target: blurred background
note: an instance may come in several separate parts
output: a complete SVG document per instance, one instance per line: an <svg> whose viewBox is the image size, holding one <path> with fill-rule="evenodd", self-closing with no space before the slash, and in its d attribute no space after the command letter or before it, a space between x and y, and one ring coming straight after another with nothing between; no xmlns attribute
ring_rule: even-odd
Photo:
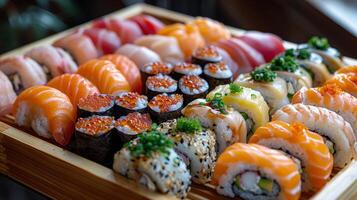
<svg viewBox="0 0 357 200"><path fill-rule="evenodd" d="M340 50L344 55L357 58L357 0L241 0L118 0L102 0L98 1L76 0L0 0L0 53L2 53L61 31L136 3L146 3L194 16L206 16L220 21L228 25L244 29L256 30L274 33L286 40L299 43L307 41L311 36L315 35L327 37L332 45ZM0 199L45 199L47 198L5 177L0 174Z"/></svg>

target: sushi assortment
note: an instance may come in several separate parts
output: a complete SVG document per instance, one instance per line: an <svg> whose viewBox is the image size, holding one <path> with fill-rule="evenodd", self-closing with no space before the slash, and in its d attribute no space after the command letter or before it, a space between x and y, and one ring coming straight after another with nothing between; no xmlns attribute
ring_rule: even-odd
<svg viewBox="0 0 357 200"><path fill-rule="evenodd" d="M118 173L152 190L173 195L179 198L185 198L192 184L212 184L220 195L245 199L298 199L304 192L317 192L330 180L332 172L340 170L356 158L357 116L357 66L345 66L338 50L330 46L326 38L315 37L293 49L285 49L282 40L273 34L250 31L235 37L220 23L210 19L199 17L185 24L166 25L156 18L146 15L139 15L126 20L107 18L96 20L87 28L77 30L57 40L51 45L35 47L21 56L0 59L0 115L13 114L18 125L31 128L40 136L58 144L82 156L113 169Z"/></svg>

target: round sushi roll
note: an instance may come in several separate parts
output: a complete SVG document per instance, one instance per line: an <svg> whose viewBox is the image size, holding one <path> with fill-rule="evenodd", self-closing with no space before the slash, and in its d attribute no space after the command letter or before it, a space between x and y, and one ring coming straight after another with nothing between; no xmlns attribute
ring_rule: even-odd
<svg viewBox="0 0 357 200"><path fill-rule="evenodd" d="M181 63L174 65L173 69L172 76L173 77L178 80L183 76L186 75L193 75L200 76L202 73L202 68L198 65L190 63Z"/></svg>
<svg viewBox="0 0 357 200"><path fill-rule="evenodd" d="M149 108L149 112L154 122L160 123L168 120L177 118L181 115L181 111L183 106L183 96L179 94L173 94L169 95L164 93L165 94L160 94L152 98L148 104Z"/></svg>
<svg viewBox="0 0 357 200"><path fill-rule="evenodd" d="M114 115L117 119L121 116L126 115L132 112L146 113L147 111L148 98L135 92L122 92L118 94L117 95L115 99Z"/></svg>
<svg viewBox="0 0 357 200"><path fill-rule="evenodd" d="M94 115L105 116L109 116L113 115L114 107L114 99L112 96L104 94L92 94L94 95L89 95L86 97L80 99L78 103L78 118L83 118L88 117Z"/></svg>
<svg viewBox="0 0 357 200"><path fill-rule="evenodd" d="M114 160L113 169L120 174L134 180L142 185L143 185L151 190L174 195L179 198L184 199L189 191L191 182L190 179L191 177L186 165L179 156L173 149L173 142L161 133L154 131L147 133L141 134L135 139L130 142L114 155Z"/></svg>
<svg viewBox="0 0 357 200"><path fill-rule="evenodd" d="M191 58L191 62L194 64L200 65L202 67L209 63L217 63L222 61L222 57L219 53L215 46L210 45L204 47L198 48L194 51Z"/></svg>
<svg viewBox="0 0 357 200"><path fill-rule="evenodd" d="M146 81L146 94L148 97L150 99L159 94L164 93L171 94L176 92L177 90L177 81L171 78L170 76L161 74L158 74L154 76L149 76Z"/></svg>
<svg viewBox="0 0 357 200"><path fill-rule="evenodd" d="M150 114L144 114L136 112L132 112L125 116L120 117L115 123L115 127L117 132L114 135L116 145L117 144L121 144L117 146L120 147L131 140L137 137L138 134L148 131L151 129L152 123L151 119L149 115Z"/></svg>
<svg viewBox="0 0 357 200"><path fill-rule="evenodd" d="M339 115L327 109L320 107L311 106L302 104L291 104L283 107L279 110L272 116L272 120L279 120L284 121L288 123L298 122L303 124L310 130L317 133L322 136L331 153L334 157L334 168L342 168L348 164L356 155L354 147L356 140L351 125L347 122Z"/></svg>
<svg viewBox="0 0 357 200"><path fill-rule="evenodd" d="M183 95L185 102L185 104L187 104L193 100L199 98L204 98L206 95L209 89L209 86L206 80L203 79L198 76L194 75L186 75L179 79L179 88Z"/></svg>
<svg viewBox="0 0 357 200"><path fill-rule="evenodd" d="M75 125L75 149L76 153L89 159L104 165L110 166L113 155L113 149L112 151L113 142L114 122L115 124L114 117L106 116L99 116L96 115L85 118L79 118Z"/></svg>
<svg viewBox="0 0 357 200"><path fill-rule="evenodd" d="M333 157L330 153L328 148L321 136L308 130L303 124L295 122L291 124L281 121L273 121L257 129L249 141L249 143L254 143L274 149L281 150L295 162L299 169L302 179L302 191L308 192L309 191L317 191L323 187L329 180L333 166Z"/></svg>
<svg viewBox="0 0 357 200"><path fill-rule="evenodd" d="M189 169L194 183L204 184L210 181L213 171L216 158L215 146L216 142L215 139L215 135L213 131L209 129L203 129L199 120L190 118L184 118L182 117L177 119L167 121L160 124L157 129L158 131L164 133L168 137L174 142L174 148L178 155L180 155L183 161L185 162Z"/></svg>
<svg viewBox="0 0 357 200"><path fill-rule="evenodd" d="M282 153L283 152L267 148L261 145L253 144L235 143L226 149L219 157L216 163L213 180L213 184L216 185L216 189L218 193L232 198L237 197L246 200L277 200L298 200L301 193L301 177L298 171L297 165L288 157Z"/></svg>
<svg viewBox="0 0 357 200"><path fill-rule="evenodd" d="M154 63L150 63L141 67L140 69L142 76L142 83L146 83L146 81L149 76L153 76L159 74L163 74L168 75L172 72L173 68L174 67L170 64L162 62L152 62ZM144 90L145 92L145 87Z"/></svg>
<svg viewBox="0 0 357 200"><path fill-rule="evenodd" d="M182 110L182 114L186 117L193 118L199 120L203 127L208 128L214 131L215 135L216 143L216 151L218 155L222 153L227 147L237 142L246 143L247 133L246 123L245 120L240 113L230 107L226 106L221 99L213 99L209 101L206 99L196 99L190 103Z"/></svg>
<svg viewBox="0 0 357 200"><path fill-rule="evenodd" d="M208 82L211 89L213 89L217 86L231 83L233 80L233 74L229 67L224 62L220 62L218 63L209 63L204 66L204 70L203 71L204 77Z"/></svg>

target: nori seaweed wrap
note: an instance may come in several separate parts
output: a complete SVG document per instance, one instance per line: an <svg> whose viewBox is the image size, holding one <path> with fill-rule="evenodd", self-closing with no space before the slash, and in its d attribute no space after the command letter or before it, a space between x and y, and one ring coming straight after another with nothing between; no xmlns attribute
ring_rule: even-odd
<svg viewBox="0 0 357 200"><path fill-rule="evenodd" d="M169 94L176 93L177 89L177 81L173 79L169 76L167 75L159 74L157 75L148 77L145 86L146 84L146 91L145 89L146 94L148 97L150 99L159 94L165 93Z"/></svg>
<svg viewBox="0 0 357 200"><path fill-rule="evenodd" d="M191 62L194 64L200 65L202 67L209 63L217 63L222 61L222 57L217 50L216 47L210 45L208 46L207 46L196 49L192 55Z"/></svg>
<svg viewBox="0 0 357 200"><path fill-rule="evenodd" d="M117 95L115 100L114 115L116 119L120 117L128 114L134 112L144 113L148 111L147 110L148 99L145 95L141 95L135 92L122 92Z"/></svg>
<svg viewBox="0 0 357 200"><path fill-rule="evenodd" d="M104 94L93 94L79 100L78 107L78 118L83 118L95 115L104 116L110 116L113 114L114 108L114 99L112 96Z"/></svg>
<svg viewBox="0 0 357 200"><path fill-rule="evenodd" d="M179 94L174 94L168 95L164 93L165 94L160 94L152 98L148 105L149 107L149 112L154 122L160 123L166 121L170 119L174 119L180 116L181 114L181 110L183 107L183 96Z"/></svg>
<svg viewBox="0 0 357 200"><path fill-rule="evenodd" d="M198 76L192 75L184 75L179 81L179 88L183 95L185 105L186 104L187 104L195 99L200 98L205 98L205 97L209 90L209 86L206 80L203 79Z"/></svg>
<svg viewBox="0 0 357 200"><path fill-rule="evenodd" d="M163 74L168 75L172 72L173 68L173 67L171 64L162 62L152 62L154 63L150 63L140 68L142 80L142 83L146 83L146 81L149 76L153 76L159 74ZM145 88L143 88L143 91L145 91Z"/></svg>
<svg viewBox="0 0 357 200"><path fill-rule="evenodd" d="M213 90L216 86L221 85L223 85L231 83L233 80L233 74L229 67L224 62L221 62L217 63L212 63L206 64L203 71L204 75L203 76L207 81L209 85L211 90Z"/></svg>

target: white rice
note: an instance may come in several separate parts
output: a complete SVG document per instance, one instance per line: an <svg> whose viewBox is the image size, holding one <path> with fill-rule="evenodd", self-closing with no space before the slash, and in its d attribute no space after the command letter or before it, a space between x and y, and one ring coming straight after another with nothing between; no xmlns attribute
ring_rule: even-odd
<svg viewBox="0 0 357 200"><path fill-rule="evenodd" d="M173 79L169 76L161 74L159 74L155 76L154 77L160 80L165 80L163 79L169 80L173 82L169 87L155 87L155 85L149 83L148 79L147 78L146 84L149 90L157 92L166 93L171 93L176 91L177 89L177 81Z"/></svg>
<svg viewBox="0 0 357 200"><path fill-rule="evenodd" d="M192 89L188 87L183 84L183 79L181 78L179 82L179 86L181 90L184 94L191 95L201 94L202 93L208 90L209 86L206 80L202 79L201 78L203 85L197 89Z"/></svg>
<svg viewBox="0 0 357 200"><path fill-rule="evenodd" d="M215 68L217 69L216 73L212 73L208 68L209 65L205 65L204 70L204 74L209 75L207 76L213 77L219 79L226 79L232 77L233 75L232 71L231 71L227 65L225 65L225 69L222 70L220 67Z"/></svg>

